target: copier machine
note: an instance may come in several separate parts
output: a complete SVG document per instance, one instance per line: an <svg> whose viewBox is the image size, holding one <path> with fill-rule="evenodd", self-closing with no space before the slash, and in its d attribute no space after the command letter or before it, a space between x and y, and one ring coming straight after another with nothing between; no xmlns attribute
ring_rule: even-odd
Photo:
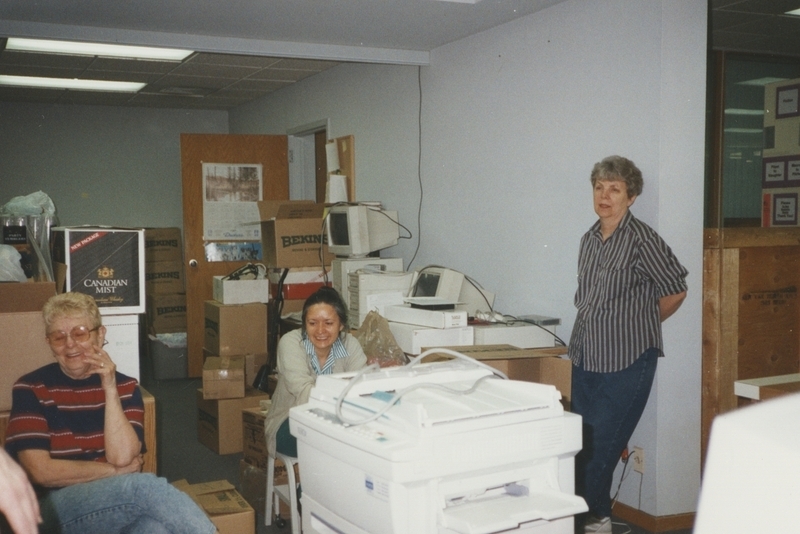
<svg viewBox="0 0 800 534"><path fill-rule="evenodd" d="M290 432L297 437L302 494L302 525L304 533L389 534L483 534L502 532L541 534L573 534L574 515L588 510L583 499L574 495L574 455L582 448L581 417L563 410L559 393L554 386L503 379L498 372L466 356L444 362L418 363L430 350L406 366L318 376L308 403L290 409Z"/></svg>

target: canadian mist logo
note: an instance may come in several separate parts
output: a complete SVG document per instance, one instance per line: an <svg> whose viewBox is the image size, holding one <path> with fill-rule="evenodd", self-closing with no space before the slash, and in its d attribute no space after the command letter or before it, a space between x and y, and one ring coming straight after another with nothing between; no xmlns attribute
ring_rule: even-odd
<svg viewBox="0 0 800 534"><path fill-rule="evenodd" d="M114 279L115 272L113 268L107 266L103 266L97 270L97 280L84 280L83 285L88 288L93 287L96 294L113 294L118 287L124 287L128 286L128 280L124 279Z"/></svg>

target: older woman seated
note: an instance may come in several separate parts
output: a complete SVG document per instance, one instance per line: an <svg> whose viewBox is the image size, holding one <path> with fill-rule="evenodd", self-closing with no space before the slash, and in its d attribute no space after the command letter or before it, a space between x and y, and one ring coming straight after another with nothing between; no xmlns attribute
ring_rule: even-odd
<svg viewBox="0 0 800 534"><path fill-rule="evenodd" d="M12 388L12 409L6 435L6 449L24 468L38 492L43 522L40 532L53 532L82 534L123 532L130 533L213 533L217 529L193 501L162 478L140 472L144 453L143 402L136 380L117 372L115 364L104 349L106 331L94 299L81 293L64 293L51 298L43 308L47 339L56 361L21 377Z"/></svg>

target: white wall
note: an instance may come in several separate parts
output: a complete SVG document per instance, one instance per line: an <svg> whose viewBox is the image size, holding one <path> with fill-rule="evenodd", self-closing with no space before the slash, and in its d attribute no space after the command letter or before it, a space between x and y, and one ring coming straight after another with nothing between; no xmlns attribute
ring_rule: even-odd
<svg viewBox="0 0 800 534"><path fill-rule="evenodd" d="M100 106L74 106L0 103L0 206L16 196L23 196L40 190L48 194L55 204L61 225L157 226L183 226L180 150L180 133L227 133L228 112L144 109Z"/></svg>
<svg viewBox="0 0 800 534"><path fill-rule="evenodd" d="M664 236L690 271L688 300L665 326L666 352L648 408L631 444L646 448L646 473L641 481L633 477L624 482L620 501L656 516L693 512L699 487L702 242L706 11L704 0L570 0L527 17L434 50L429 68L344 64L230 113L232 133L278 133L322 119L330 119L331 136L355 135L358 200L378 199L397 211L416 236L384 254L412 260L418 235L422 240L413 267L436 263L463 271L497 294L496 309L509 314L539 313L563 318L559 333L567 341L576 315L573 304L578 241L594 220L588 175L594 162L614 152L635 160L645 175L645 189L632 211ZM416 225L421 185L424 192L421 230ZM418 124L420 85L423 117ZM421 145L421 177L416 174Z"/></svg>

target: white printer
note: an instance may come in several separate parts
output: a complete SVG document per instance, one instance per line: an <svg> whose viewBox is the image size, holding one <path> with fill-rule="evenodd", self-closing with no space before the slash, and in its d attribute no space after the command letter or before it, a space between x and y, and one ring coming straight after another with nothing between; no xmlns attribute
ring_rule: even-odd
<svg viewBox="0 0 800 534"><path fill-rule="evenodd" d="M573 534L574 515L588 510L583 499L574 495L574 457L581 447L581 418L562 409L560 394L554 386L497 378L489 367L459 354L459 359L428 364L416 363L420 358L403 367L319 376L308 403L290 410L290 432L297 437L302 493L302 524L304 533L391 534L480 534L502 532L527 532L539 534Z"/></svg>

